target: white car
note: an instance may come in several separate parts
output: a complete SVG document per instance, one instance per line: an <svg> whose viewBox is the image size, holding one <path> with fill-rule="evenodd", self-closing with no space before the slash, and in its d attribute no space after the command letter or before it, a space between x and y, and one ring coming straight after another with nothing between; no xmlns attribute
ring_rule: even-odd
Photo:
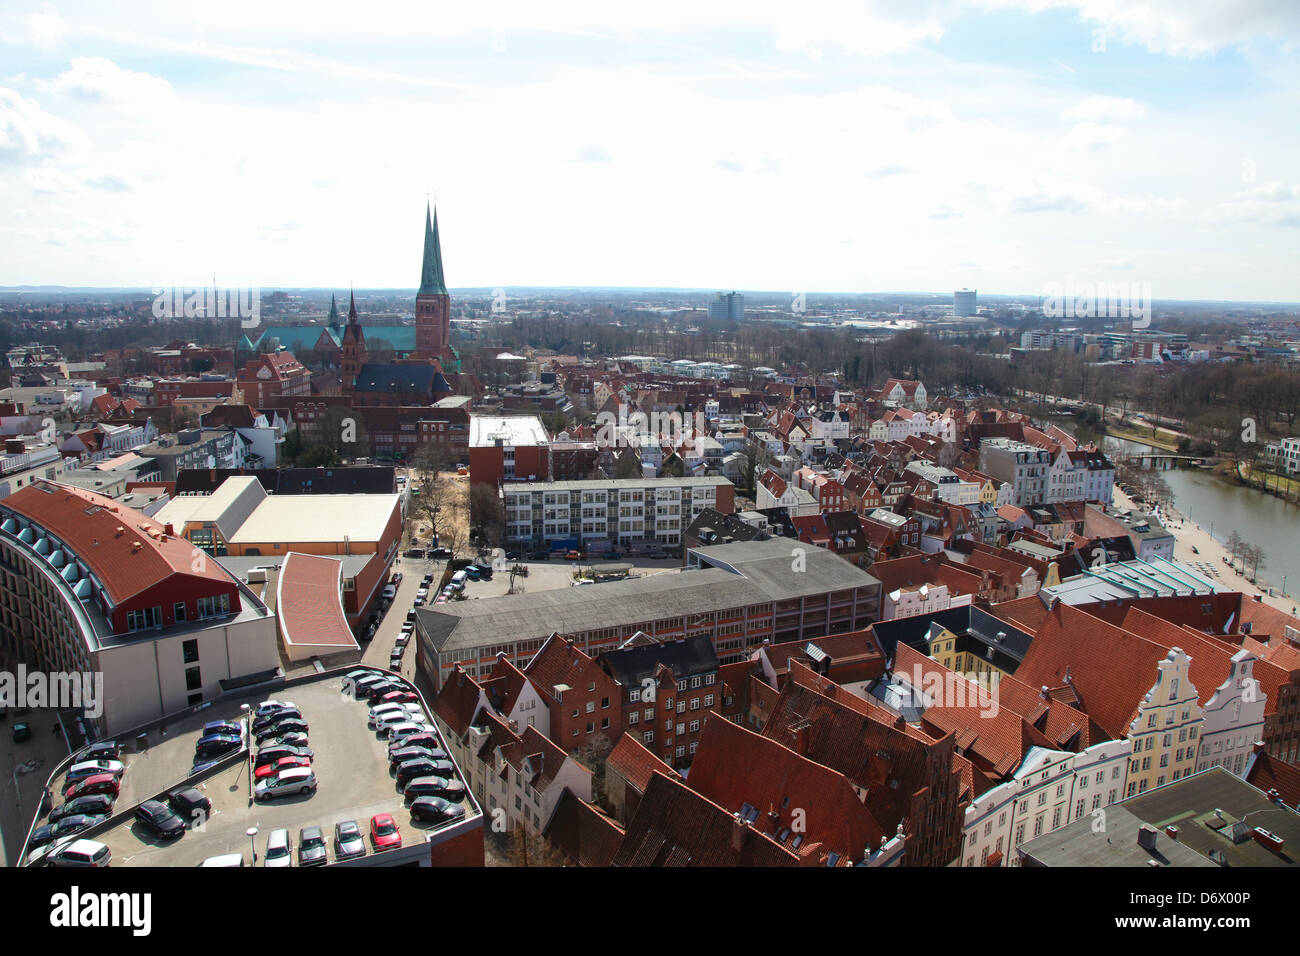
<svg viewBox="0 0 1300 956"><path fill-rule="evenodd" d="M70 784L94 775L104 774L121 775L124 771L124 764L117 760L92 760L73 764L68 770L65 778L67 783Z"/></svg>
<svg viewBox="0 0 1300 956"><path fill-rule="evenodd" d="M414 713L404 708L402 710L386 713L377 717L371 725L381 736L386 736L394 727L410 723L421 722L422 711Z"/></svg>
<svg viewBox="0 0 1300 956"><path fill-rule="evenodd" d="M297 709L297 705L291 702L285 701L271 700L262 701L257 707L255 711L255 717L262 717L274 714L287 709Z"/></svg>
<svg viewBox="0 0 1300 956"><path fill-rule="evenodd" d="M311 766L289 768L282 770L273 777L264 778L255 785L255 798L267 800L293 794L306 794L314 792L318 785Z"/></svg>
<svg viewBox="0 0 1300 956"><path fill-rule="evenodd" d="M109 847L102 843L87 839L77 839L62 845L47 855L45 859L47 865L58 867L106 867L110 865L111 853Z"/></svg>
<svg viewBox="0 0 1300 956"><path fill-rule="evenodd" d="M419 704L394 704L392 705L384 705L384 709L371 712L368 719L368 726L372 729L378 729L382 723L400 723L422 717L424 711Z"/></svg>
<svg viewBox="0 0 1300 956"><path fill-rule="evenodd" d="M263 866L270 868L286 868L292 866L292 844L289 829L280 828L272 831L268 837L266 853Z"/></svg>
<svg viewBox="0 0 1300 956"><path fill-rule="evenodd" d="M417 602L423 602L428 597L429 589L423 587L417 590L416 597Z"/></svg>
<svg viewBox="0 0 1300 956"><path fill-rule="evenodd" d="M380 737L386 737L392 742L396 742L414 734L423 733L436 733L435 729L429 724L424 722L409 721L386 726L381 726L378 731Z"/></svg>

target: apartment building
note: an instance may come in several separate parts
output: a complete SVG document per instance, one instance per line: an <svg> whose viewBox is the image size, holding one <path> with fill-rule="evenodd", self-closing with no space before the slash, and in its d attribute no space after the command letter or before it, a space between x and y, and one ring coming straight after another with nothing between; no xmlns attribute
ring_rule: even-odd
<svg viewBox="0 0 1300 956"><path fill-rule="evenodd" d="M253 593L158 521L101 495L42 479L0 501L0 644L8 657L46 672L99 673L103 678L102 715L83 717L93 735L111 734L221 695L224 682L261 673L272 674L279 665L275 616Z"/></svg>
<svg viewBox="0 0 1300 956"><path fill-rule="evenodd" d="M734 512L734 485L720 475L686 478L603 479L503 485L501 492L506 538L509 542L599 550L612 546L630 548L680 545L683 532L700 513L709 508L724 513Z"/></svg>
<svg viewBox="0 0 1300 956"><path fill-rule="evenodd" d="M1043 503L1047 500L1049 484L1048 480L1052 462L1050 452L1037 446L1007 438L990 438L980 442L979 472L985 474L1011 485L1011 505L1020 506Z"/></svg>

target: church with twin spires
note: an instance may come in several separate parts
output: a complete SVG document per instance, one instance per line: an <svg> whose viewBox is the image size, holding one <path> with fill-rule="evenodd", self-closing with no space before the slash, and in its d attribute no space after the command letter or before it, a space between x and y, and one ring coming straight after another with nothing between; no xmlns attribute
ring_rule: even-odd
<svg viewBox="0 0 1300 956"><path fill-rule="evenodd" d="M339 356L340 385L343 393L352 397L354 406L377 405L409 405L451 394L453 390L443 375L444 368L453 370L459 367L459 358L450 345L450 299L444 279L437 213L427 206L420 286L416 295L415 347L403 359L387 364L368 363L365 333L357 314L354 294L351 298L347 323L342 332Z"/></svg>

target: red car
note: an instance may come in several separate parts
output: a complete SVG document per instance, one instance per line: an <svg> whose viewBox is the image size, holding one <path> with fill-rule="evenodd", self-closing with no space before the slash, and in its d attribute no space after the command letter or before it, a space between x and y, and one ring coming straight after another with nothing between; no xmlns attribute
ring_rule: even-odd
<svg viewBox="0 0 1300 956"><path fill-rule="evenodd" d="M379 701L380 704L418 702L417 695L409 691L398 690L389 693L382 696Z"/></svg>
<svg viewBox="0 0 1300 956"><path fill-rule="evenodd" d="M402 840L400 832L391 814L383 813L372 817L370 824L370 833L375 852L402 847Z"/></svg>
<svg viewBox="0 0 1300 956"><path fill-rule="evenodd" d="M272 762L256 768L255 773L255 779L259 780L274 776L282 770L297 767L311 767L311 762L309 758L292 756L286 756Z"/></svg>
<svg viewBox="0 0 1300 956"><path fill-rule="evenodd" d="M116 797L120 794L120 781L114 774L95 774L70 785L64 790L64 799L71 800L81 796L96 794L105 794Z"/></svg>

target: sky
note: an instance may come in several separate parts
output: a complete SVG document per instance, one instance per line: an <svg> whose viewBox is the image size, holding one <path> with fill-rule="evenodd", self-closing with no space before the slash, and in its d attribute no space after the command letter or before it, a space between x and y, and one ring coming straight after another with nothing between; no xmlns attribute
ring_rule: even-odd
<svg viewBox="0 0 1300 956"><path fill-rule="evenodd" d="M0 285L176 286L217 281L220 286L404 288L418 285L426 198L436 198L448 286L652 286L804 292L937 292L966 288L1032 296L1068 282L1149 283L1153 298L1300 302L1300 4L1294 0L898 0L894 2L530 2L337 4L227 0L219 4L6 2L0 13Z"/></svg>

